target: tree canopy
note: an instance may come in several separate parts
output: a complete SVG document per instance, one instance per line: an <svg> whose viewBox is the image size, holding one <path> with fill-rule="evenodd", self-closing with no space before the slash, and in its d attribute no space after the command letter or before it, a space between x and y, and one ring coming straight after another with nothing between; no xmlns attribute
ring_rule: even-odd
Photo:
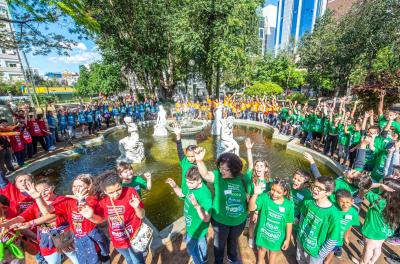
<svg viewBox="0 0 400 264"><path fill-rule="evenodd" d="M255 83L244 90L244 93L249 96L266 96L279 95L283 93L283 91L282 87L275 83L271 82L257 82Z"/></svg>

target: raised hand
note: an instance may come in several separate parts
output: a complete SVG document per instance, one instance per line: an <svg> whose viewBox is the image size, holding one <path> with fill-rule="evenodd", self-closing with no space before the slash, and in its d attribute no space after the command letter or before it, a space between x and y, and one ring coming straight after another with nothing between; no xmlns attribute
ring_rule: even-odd
<svg viewBox="0 0 400 264"><path fill-rule="evenodd" d="M78 190L74 191L74 195L66 195L66 197L74 199L79 201L83 200L87 198L89 194L89 190L86 188L79 188Z"/></svg>
<svg viewBox="0 0 400 264"><path fill-rule="evenodd" d="M152 176L153 175L149 172L147 172L142 175L147 179L151 180Z"/></svg>
<svg viewBox="0 0 400 264"><path fill-rule="evenodd" d="M245 141L245 145L247 149L252 149L252 148L254 144L253 141L252 143L250 138L246 138Z"/></svg>
<svg viewBox="0 0 400 264"><path fill-rule="evenodd" d="M176 182L174 180L170 178L169 177L166 181L166 183L170 185L172 188L176 188L177 186Z"/></svg>
<svg viewBox="0 0 400 264"><path fill-rule="evenodd" d="M176 122L174 122L173 126L173 130L175 134L176 135L180 135L181 133L181 129L180 125Z"/></svg>
<svg viewBox="0 0 400 264"><path fill-rule="evenodd" d="M315 161L311 154L307 152L305 152L303 156L304 156L304 157L310 164L314 164L315 162Z"/></svg>
<svg viewBox="0 0 400 264"><path fill-rule="evenodd" d="M34 199L37 199L41 197L41 195L36 189L33 183L29 181L27 181L26 184L26 189L23 191L25 192Z"/></svg>
<svg viewBox="0 0 400 264"><path fill-rule="evenodd" d="M136 209L137 208L139 207L140 201L135 195L132 195L132 197L130 201L129 202L129 203L132 207Z"/></svg>
<svg viewBox="0 0 400 264"><path fill-rule="evenodd" d="M195 152L195 157L196 161L203 161L203 160L205 156L206 151L203 147L199 147L195 149L194 154Z"/></svg>

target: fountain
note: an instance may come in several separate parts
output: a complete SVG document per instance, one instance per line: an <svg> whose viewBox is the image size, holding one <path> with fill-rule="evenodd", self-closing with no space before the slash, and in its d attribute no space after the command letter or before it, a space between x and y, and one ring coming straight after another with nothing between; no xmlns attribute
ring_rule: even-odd
<svg viewBox="0 0 400 264"><path fill-rule="evenodd" d="M142 195L147 217L156 228L161 230L182 216L183 202L172 193L170 188L165 182L167 178L172 178L177 182L181 182L181 170L176 150L175 137L174 133L168 133L168 137L153 137L153 126L145 127L134 133L138 134L136 139L140 138L140 143L146 150L141 152L145 157L141 163L132 164L136 176L149 171L153 174L153 187L150 192L144 191ZM87 148L86 152L74 158L65 159L58 162L54 162L42 168L37 168L32 173L37 176L43 171L52 168L53 172L46 176L57 184L57 192L62 195L69 194L71 190L71 184L74 177L81 173L89 173L96 175L108 169L115 168L116 160L121 154L118 147L120 141L130 135L134 127L130 126L128 135L126 130L117 130L113 133L106 136L102 145ZM247 136L254 142L253 153L254 159L267 158L271 167L272 178L290 178L296 170L309 168L309 164L305 162L302 156L288 153L283 145L273 144L270 131L254 127L240 126L235 125L232 131L235 139L240 147L239 151L240 157L246 159L246 149L243 142ZM201 136L195 136L197 133L188 134L183 138L193 141L197 139L197 145L206 148L206 156L205 160L208 168L215 169L215 162L217 158L218 138L210 134L211 126L206 126L201 129ZM323 166L319 166L323 175L332 176L336 174ZM197 127L203 122L192 119L192 126ZM227 126L230 126L231 120L227 120ZM167 131L169 126L167 122Z"/></svg>
<svg viewBox="0 0 400 264"><path fill-rule="evenodd" d="M119 148L121 155L118 157L117 162L137 163L141 163L145 157L144 152L144 147L143 142L139 141L139 137L137 125L133 122L131 117L124 117L124 121L128 128L128 132L130 135L124 138L119 141Z"/></svg>
<svg viewBox="0 0 400 264"><path fill-rule="evenodd" d="M159 106L159 111L157 117L156 126L155 124L153 136L158 136L163 137L167 136L166 123L166 118L167 114L162 105Z"/></svg>

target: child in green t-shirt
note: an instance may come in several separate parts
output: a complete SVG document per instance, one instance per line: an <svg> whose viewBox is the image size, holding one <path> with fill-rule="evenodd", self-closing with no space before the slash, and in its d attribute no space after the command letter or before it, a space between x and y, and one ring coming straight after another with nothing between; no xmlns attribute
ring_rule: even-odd
<svg viewBox="0 0 400 264"><path fill-rule="evenodd" d="M272 181L270 174L270 166L267 160L263 159L259 159L253 162L252 151L253 144L248 137L245 141L247 151L248 161L248 170L245 176L250 183L247 187L247 192L250 197L253 195L254 191L256 185L261 184L263 192L268 192L270 189L270 185ZM257 212L250 211L249 218L249 239L248 241L250 249L254 247L254 232L255 226L257 222L258 217Z"/></svg>
<svg viewBox="0 0 400 264"><path fill-rule="evenodd" d="M182 147L181 136L181 127L176 122L173 126L174 132L176 136L176 144L178 155L179 160L179 164L182 169L181 187L184 195L185 194L189 191L188 190L186 182L186 176L185 178L186 173L191 167L196 165L195 156L194 152L197 147L196 145L190 145L186 147L186 151L184 152Z"/></svg>
<svg viewBox="0 0 400 264"><path fill-rule="evenodd" d="M360 231L363 235L365 244L360 263L376 263L381 254L382 245L387 238L393 235L394 231L400 224L400 210L399 206L400 202L400 182L398 179L390 178L386 178L383 184L374 184L374 187L379 187L380 192L368 191L364 197L369 203L363 226Z"/></svg>
<svg viewBox="0 0 400 264"><path fill-rule="evenodd" d="M294 203L294 231L297 231L300 218L300 209L304 201L312 199L312 195L310 190L309 189L309 185L310 175L303 171L299 170L294 173L291 184L291 198Z"/></svg>
<svg viewBox="0 0 400 264"><path fill-rule="evenodd" d="M351 193L347 190L343 189L339 189L335 192L336 202L337 206L339 210L339 216L341 229L338 243L332 251L326 258L324 264L330 264L333 260L334 254L337 258L341 258L342 252L342 247L344 243L349 244L349 235L351 232L351 227L360 225L358 210L353 206L353 197Z"/></svg>
<svg viewBox="0 0 400 264"><path fill-rule="evenodd" d="M135 189L138 193L140 197L141 195L141 190L143 189L149 191L151 190L152 186L152 181L151 173L147 172L143 175L145 179L139 176L134 176L134 174L132 166L128 163L124 162L120 162L117 166L117 172L119 176L122 180L122 186L135 188Z"/></svg>
<svg viewBox="0 0 400 264"><path fill-rule="evenodd" d="M322 176L316 180L311 188L313 199L304 202L300 210L301 218L299 225L299 230L297 238L297 246L296 259L299 264L308 263L322 264L327 255L333 250L339 240L340 234L340 224L338 216L339 212L335 205L332 204L329 198L335 188L334 180L329 177Z"/></svg>
<svg viewBox="0 0 400 264"><path fill-rule="evenodd" d="M252 211L256 210L259 211L259 222L257 229L256 245L258 246L258 250L257 263L261 264L265 262L265 256L268 250L268 264L276 263L276 257L280 250L287 250L290 244L292 230L292 226L294 219L294 206L293 201L290 200L290 185L285 179L276 179L271 185L271 190L267 193L263 192L263 187L260 183L255 186L254 193L251 198L249 204L249 210Z"/></svg>
<svg viewBox="0 0 400 264"><path fill-rule="evenodd" d="M192 258L194 263L205 263L207 259L207 240L206 238L211 217L212 205L212 198L211 193L206 184L203 182L197 166L192 166L187 172L185 176L188 189L186 196L180 187L176 185L175 181L169 177L166 182L172 187L177 196L184 199L184 210L183 210L186 226L186 235L185 240L188 253Z"/></svg>

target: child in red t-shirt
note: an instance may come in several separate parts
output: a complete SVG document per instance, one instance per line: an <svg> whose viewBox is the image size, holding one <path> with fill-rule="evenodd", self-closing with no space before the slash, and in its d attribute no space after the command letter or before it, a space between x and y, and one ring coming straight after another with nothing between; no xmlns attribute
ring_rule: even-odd
<svg viewBox="0 0 400 264"><path fill-rule="evenodd" d="M19 133L18 135L8 136L8 139L11 145L11 148L19 166L22 167L24 164L25 148L25 144L21 137ZM15 131L20 133L20 129L16 127Z"/></svg>
<svg viewBox="0 0 400 264"><path fill-rule="evenodd" d="M55 185L46 178L39 180L33 185L32 183L26 182L26 191L37 201L19 215L9 220L4 223L0 224L0 228L12 226L19 229L23 229L32 228L37 225L37 238L40 248L41 255L43 256L48 263L61 264L61 253L57 251L53 244L50 232L57 230L62 231L68 230L68 226L66 222L65 216L59 216L55 217L49 214L42 213L43 207L43 203L52 206L65 201L67 198L54 194ZM63 251L66 256L71 260L73 264L79 264L75 251Z"/></svg>
<svg viewBox="0 0 400 264"><path fill-rule="evenodd" d="M126 259L127 263L145 263L143 255L143 252L134 252L130 245L130 240L140 227L145 216L144 206L140 199L140 197L134 188L124 187L122 186L122 182L116 172L116 171L111 170L103 173L96 177L101 180L101 188L106 196L100 200L98 205L95 209L88 206L82 208L81 213L84 217L95 223L101 223L107 218L109 234L114 247L122 256Z"/></svg>
<svg viewBox="0 0 400 264"><path fill-rule="evenodd" d="M75 249L79 263L96 263L109 262L109 240L97 226L97 224L92 222L84 217L80 212L81 207L86 205L95 209L98 205L97 197L93 196L92 188L93 182L91 175L87 174L81 174L75 178L72 184L72 189L73 195L67 197L71 198L52 206L48 206L48 211L61 216L67 216L67 220L71 229L75 236Z"/></svg>
<svg viewBox="0 0 400 264"><path fill-rule="evenodd" d="M35 109L32 116L27 116L27 124L26 124L30 134L31 134L32 137L33 153L34 156L37 152L37 143L39 142L44 150L47 152L48 148L44 139L45 134L40 126L38 122L38 118L37 117Z"/></svg>

